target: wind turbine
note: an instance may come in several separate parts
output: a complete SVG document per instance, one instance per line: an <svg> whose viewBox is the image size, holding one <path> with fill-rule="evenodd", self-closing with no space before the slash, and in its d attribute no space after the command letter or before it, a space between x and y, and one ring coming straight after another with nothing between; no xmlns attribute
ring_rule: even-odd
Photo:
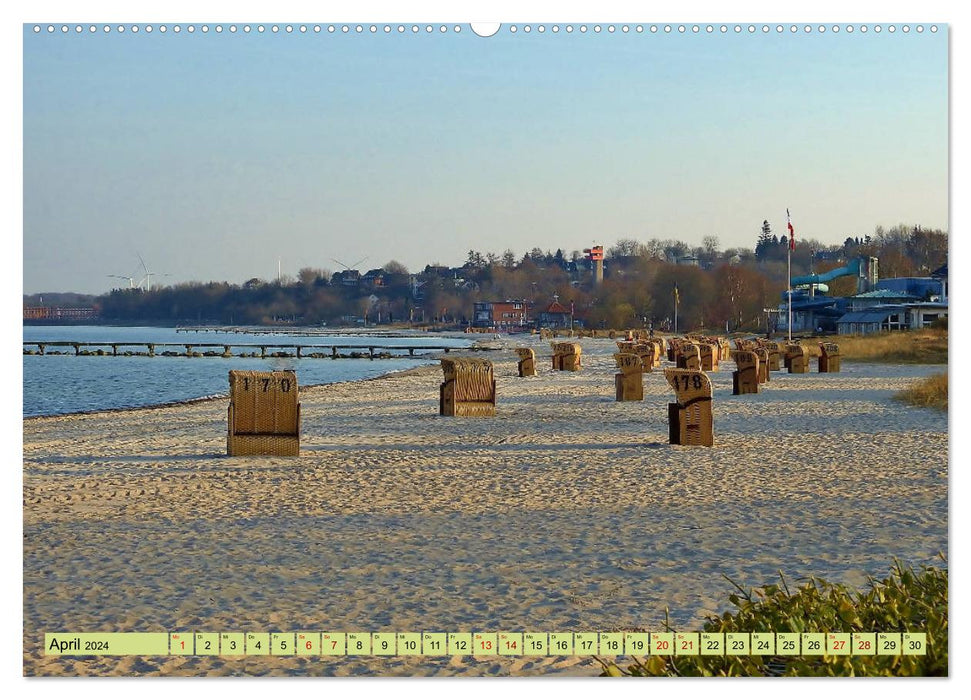
<svg viewBox="0 0 971 700"><path fill-rule="evenodd" d="M143 281L145 284L145 291L148 292L152 291L152 275L159 277L166 277L170 276L166 273L151 272L140 254L136 253L134 254L138 256L138 260L142 265L142 269L145 270L145 276L138 282L138 286L141 287Z"/></svg>
<svg viewBox="0 0 971 700"><path fill-rule="evenodd" d="M139 281L138 285L139 287L144 283L146 284L145 291L150 293L151 289L151 275L162 276L171 276L167 273L156 273L149 270L146 265L142 257L136 251L136 254L140 261L142 267L146 275Z"/></svg>
<svg viewBox="0 0 971 700"><path fill-rule="evenodd" d="M129 290L133 289L137 286L134 281L135 274L137 274L137 267L135 272L128 276L111 274L107 275L108 277L121 279L128 280L129 284Z"/></svg>
<svg viewBox="0 0 971 700"><path fill-rule="evenodd" d="M129 280L129 289L133 289L135 286L133 277L116 275L106 275L109 277Z"/></svg>
<svg viewBox="0 0 971 700"><path fill-rule="evenodd" d="M368 258L366 255L365 257L357 261L350 266L347 265L341 261L336 259L332 259L333 261L342 266L346 270L356 269L358 265L367 260Z"/></svg>

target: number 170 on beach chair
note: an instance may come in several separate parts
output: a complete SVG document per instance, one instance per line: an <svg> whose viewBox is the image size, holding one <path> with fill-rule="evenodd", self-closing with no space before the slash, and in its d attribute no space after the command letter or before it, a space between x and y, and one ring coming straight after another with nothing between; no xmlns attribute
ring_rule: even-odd
<svg viewBox="0 0 971 700"><path fill-rule="evenodd" d="M228 419L227 451L229 456L267 455L272 456L299 456L300 412L296 374L291 370L268 372L232 370L229 372L230 396Z"/></svg>

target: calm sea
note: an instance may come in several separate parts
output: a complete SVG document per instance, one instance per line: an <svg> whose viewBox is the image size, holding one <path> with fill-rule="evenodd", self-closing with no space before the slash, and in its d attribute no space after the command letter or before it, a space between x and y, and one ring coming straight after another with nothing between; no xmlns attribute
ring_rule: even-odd
<svg viewBox="0 0 971 700"><path fill-rule="evenodd" d="M67 355L23 355L23 416L67 414L85 411L146 406L228 394L228 369L270 370L294 369L300 385L323 384L369 378L392 372L401 371L432 362L418 350L414 359L369 359L221 358L74 356L72 348L56 348L73 354ZM24 326L23 341L148 342L251 344L332 343L367 346L371 344L400 347L434 344L459 348L471 346L472 339L420 336L377 338L364 335L315 336L178 332L172 328L84 326ZM124 348L144 352L146 348ZM234 348L236 354L244 349Z"/></svg>

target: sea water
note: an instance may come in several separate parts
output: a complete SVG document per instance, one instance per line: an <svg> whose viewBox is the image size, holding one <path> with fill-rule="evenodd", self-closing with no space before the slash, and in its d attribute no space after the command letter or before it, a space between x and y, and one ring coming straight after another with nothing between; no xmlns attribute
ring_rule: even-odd
<svg viewBox="0 0 971 700"><path fill-rule="evenodd" d="M262 370L295 369L300 386L358 380L401 371L429 363L434 352L415 350L415 357L389 359L319 358L164 357L157 354L166 349L184 352L184 348L156 348L157 356L75 356L72 347L47 348L69 353L65 355L23 355L23 413L25 417L140 407L228 394L228 373L229 369ZM88 326L24 326L23 341L64 341L109 343L204 343L237 344L232 353L260 351L253 348L240 348L239 344L333 344L362 346L389 346L404 348L425 345L443 345L456 348L469 347L473 339L435 336L407 335L400 337L377 337L366 335L305 335L256 333L178 332L173 328ZM119 348L119 352L148 352L144 346ZM222 348L198 348L199 352L212 349L222 352ZM342 348L341 353L348 354L351 350ZM330 352L325 348L313 352Z"/></svg>

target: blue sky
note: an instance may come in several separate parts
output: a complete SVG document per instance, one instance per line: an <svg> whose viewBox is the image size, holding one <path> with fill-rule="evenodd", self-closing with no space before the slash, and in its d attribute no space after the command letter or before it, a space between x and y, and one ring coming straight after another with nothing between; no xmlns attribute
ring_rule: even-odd
<svg viewBox="0 0 971 700"><path fill-rule="evenodd" d="M24 33L24 291L102 292L122 282L107 275L141 275L139 254L162 283L275 277L279 258L285 275L305 266L340 269L335 259L369 268L397 259L415 271L428 262L461 265L468 250L582 249L594 242L610 245L620 238L677 238L699 245L704 235L717 235L723 248L753 245L764 218L782 233L788 206L798 235L833 243L901 222L948 228L947 26L933 33L789 32L721 33L635 32L564 32L559 34L502 30L487 40L465 31L427 34L252 33L144 33Z"/></svg>

